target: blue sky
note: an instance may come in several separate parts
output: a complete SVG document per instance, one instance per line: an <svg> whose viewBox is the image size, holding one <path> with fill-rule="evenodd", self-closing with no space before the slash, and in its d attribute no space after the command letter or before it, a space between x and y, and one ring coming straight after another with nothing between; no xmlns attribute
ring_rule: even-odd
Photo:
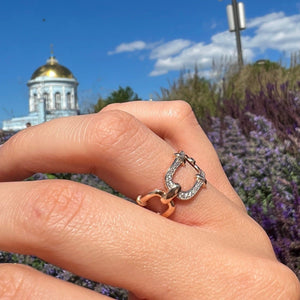
<svg viewBox="0 0 300 300"><path fill-rule="evenodd" d="M193 69L197 63L200 71L207 76L211 67L212 59L221 59L226 55L235 55L235 34L229 32L226 13L226 6L231 0L186 0L118 1L112 0L59 0L15 0L2 2L0 13L1 42L0 53L1 66L0 79L0 128L3 120L28 115L28 90L26 84L35 70L45 63L50 54L50 43L54 48L54 54L60 63L71 70L80 83L78 89L80 106L84 107L90 103L95 103L99 95L105 97L120 86L131 86L142 99L148 99L160 91L160 87L168 87L168 82L177 78L179 72L183 67ZM244 0L247 24L247 29L242 32L242 43L245 62L253 62L259 59L270 59L276 61L283 57L300 50L300 0L259 0Z"/></svg>

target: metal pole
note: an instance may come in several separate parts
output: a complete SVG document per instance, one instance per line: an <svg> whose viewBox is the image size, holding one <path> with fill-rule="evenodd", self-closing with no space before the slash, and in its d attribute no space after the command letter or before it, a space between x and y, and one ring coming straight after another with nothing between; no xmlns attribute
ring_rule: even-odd
<svg viewBox="0 0 300 300"><path fill-rule="evenodd" d="M232 0L233 13L234 17L235 30L237 49L238 59L238 63L239 67L242 67L244 65L242 53L241 39L240 34L239 17L238 13L238 9L236 0Z"/></svg>

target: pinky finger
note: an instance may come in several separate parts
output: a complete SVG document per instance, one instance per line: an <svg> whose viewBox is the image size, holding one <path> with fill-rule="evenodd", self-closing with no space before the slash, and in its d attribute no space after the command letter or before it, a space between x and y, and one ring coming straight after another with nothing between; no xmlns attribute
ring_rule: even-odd
<svg viewBox="0 0 300 300"><path fill-rule="evenodd" d="M46 275L27 266L15 264L0 264L0 299L7 299L22 300L26 299L35 300L49 300L58 299L69 300L80 299L93 300L110 299L110 298L68 282Z"/></svg>

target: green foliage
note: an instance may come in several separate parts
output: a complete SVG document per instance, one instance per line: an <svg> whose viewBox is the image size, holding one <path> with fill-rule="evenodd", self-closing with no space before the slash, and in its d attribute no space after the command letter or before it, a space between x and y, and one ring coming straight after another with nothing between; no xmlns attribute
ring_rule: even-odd
<svg viewBox="0 0 300 300"><path fill-rule="evenodd" d="M114 103L119 103L131 101L140 100L139 96L134 92L132 88L128 86L124 88L120 86L119 86L118 90L113 91L105 100L101 97L99 98L97 103L94 107L94 112L98 112L103 108L108 105Z"/></svg>
<svg viewBox="0 0 300 300"><path fill-rule="evenodd" d="M245 97L245 91L257 94L261 92L266 93L269 84L277 85L279 86L288 82L290 90L298 89L298 84L300 76L300 53L291 55L290 66L286 67L279 63L268 60L260 60L252 64L245 65L242 69L227 68L229 71L224 74L223 83L223 96L225 99L234 98L239 98L241 106ZM278 96L284 97L286 96L279 92Z"/></svg>
<svg viewBox="0 0 300 300"><path fill-rule="evenodd" d="M169 85L169 89L165 88L161 88L161 95L157 95L158 100L185 100L190 104L198 118L202 117L206 114L215 115L216 111L218 97L216 91L215 93L216 86L210 83L210 81L204 78L199 76L197 66L193 75L185 71L182 71L178 80L173 82Z"/></svg>
<svg viewBox="0 0 300 300"><path fill-rule="evenodd" d="M208 116L220 116L224 100L235 101L237 105L242 108L245 104L246 91L256 94L265 91L269 83L275 83L282 84L289 80L291 81L290 87L297 85L296 78L300 76L300 66L296 66L288 70L277 63L266 60L258 61L257 63L245 65L242 69L239 69L234 61L228 59L220 62L219 67L215 61L213 61L213 66L214 80L209 80L200 76L196 65L194 74L184 71L182 71L178 79L168 85L169 87L160 89L161 94L157 96L158 100L185 100L190 104L199 120L204 120Z"/></svg>
<svg viewBox="0 0 300 300"><path fill-rule="evenodd" d="M277 104L285 105L286 100L289 96L290 91L293 91L294 95L300 92L300 52L291 56L291 62L289 68L283 66L281 63L273 62L269 60L260 60L253 64L248 64L240 69L233 60L229 58L219 61L213 61L212 66L213 77L209 79L199 76L197 65L193 74L184 70L180 74L179 78L170 83L168 88L160 88L160 93L157 94L157 100L185 100L190 104L202 126L206 127L210 117L220 117L225 113L236 118L235 111L229 112L234 106L238 107L240 112L247 111L249 104L249 95L255 95L251 98L260 98L265 94L267 109L270 106L269 99L276 98ZM270 86L274 87L274 91L270 95ZM229 103L233 104L228 106Z"/></svg>
<svg viewBox="0 0 300 300"><path fill-rule="evenodd" d="M288 70L279 64L268 60L260 60L253 64L246 65L240 70L236 69L236 72L233 73L225 74L223 85L224 98L231 98L233 97L238 98L242 101L244 99L246 90L250 91L253 93L257 93L264 90L268 83L276 83L281 84L289 80L289 75L291 75Z"/></svg>
<svg viewBox="0 0 300 300"><path fill-rule="evenodd" d="M98 112L107 105L110 103L108 103L103 99L100 97L97 102L94 106L94 111L92 112L96 112L94 113Z"/></svg>

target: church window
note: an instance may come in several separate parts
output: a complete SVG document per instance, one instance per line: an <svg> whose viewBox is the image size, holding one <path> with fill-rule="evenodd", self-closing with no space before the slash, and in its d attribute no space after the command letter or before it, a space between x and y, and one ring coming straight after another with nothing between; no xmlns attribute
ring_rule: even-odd
<svg viewBox="0 0 300 300"><path fill-rule="evenodd" d="M55 95L55 109L59 109L57 110L61 109L61 94L58 92L56 92Z"/></svg>
<svg viewBox="0 0 300 300"><path fill-rule="evenodd" d="M43 100L45 101L46 105L46 110L50 110L50 103L49 94L45 92L44 94L43 92Z"/></svg>
<svg viewBox="0 0 300 300"><path fill-rule="evenodd" d="M71 93L69 91L66 95L67 101L67 107L68 109L72 109L71 97Z"/></svg>
<svg viewBox="0 0 300 300"><path fill-rule="evenodd" d="M37 111L38 109L38 100L37 95L38 94L34 93L33 98L34 111Z"/></svg>

